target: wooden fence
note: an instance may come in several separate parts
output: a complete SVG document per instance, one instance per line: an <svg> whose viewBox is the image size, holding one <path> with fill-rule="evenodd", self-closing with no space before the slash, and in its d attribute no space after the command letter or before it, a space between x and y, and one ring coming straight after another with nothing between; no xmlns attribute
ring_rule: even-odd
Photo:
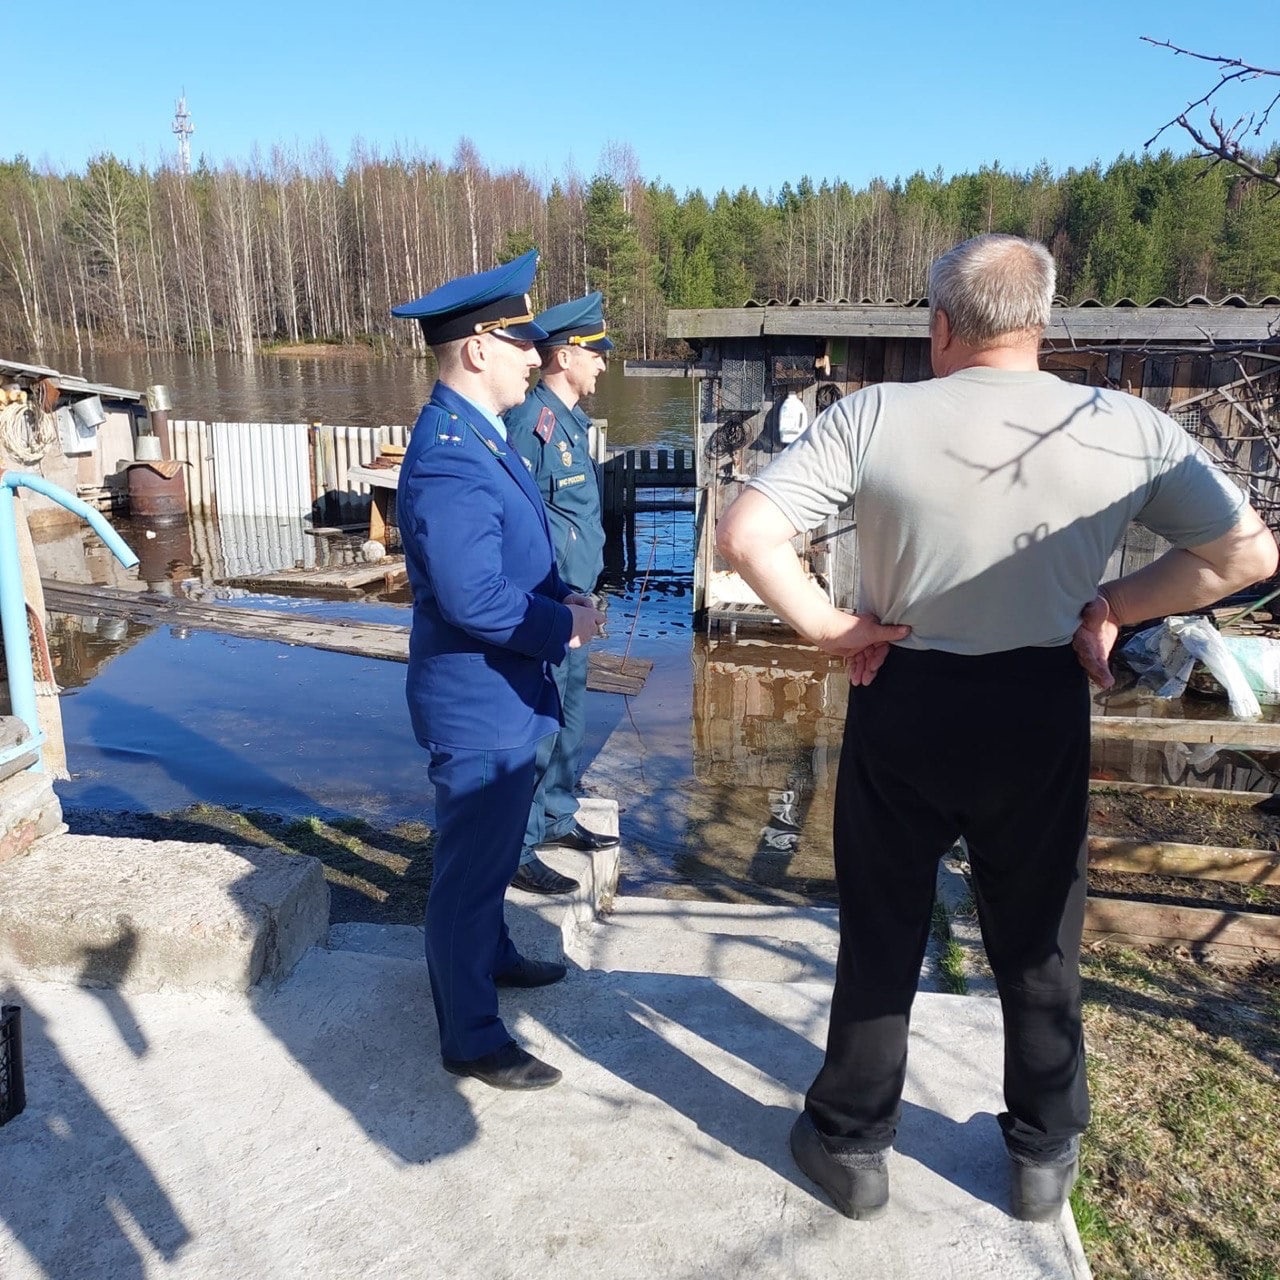
<svg viewBox="0 0 1280 1280"><path fill-rule="evenodd" d="M686 449L631 449L615 451L601 466L601 498L603 518L607 529L619 529L628 516L639 510L659 511L694 510L695 502L692 492L697 482L694 453ZM638 492L650 490L689 490L688 497L638 496Z"/></svg>

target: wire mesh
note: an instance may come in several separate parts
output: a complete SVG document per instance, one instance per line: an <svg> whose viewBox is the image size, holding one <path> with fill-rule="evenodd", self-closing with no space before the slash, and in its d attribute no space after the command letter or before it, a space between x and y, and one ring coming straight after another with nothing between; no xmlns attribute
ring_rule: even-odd
<svg viewBox="0 0 1280 1280"><path fill-rule="evenodd" d="M722 358L720 408L723 413L745 412L754 413L760 408L764 400L766 365L764 358L757 356L727 354Z"/></svg>

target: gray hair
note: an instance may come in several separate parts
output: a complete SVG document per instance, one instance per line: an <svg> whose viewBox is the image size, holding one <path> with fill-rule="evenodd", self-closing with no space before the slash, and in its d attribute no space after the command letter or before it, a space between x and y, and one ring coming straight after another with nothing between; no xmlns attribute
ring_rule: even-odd
<svg viewBox="0 0 1280 1280"><path fill-rule="evenodd" d="M1007 234L984 234L960 243L939 257L930 267L928 293L931 314L939 309L947 313L953 336L971 347L1003 346L1006 338L1048 325L1055 285L1056 271L1054 260L1043 244Z"/></svg>

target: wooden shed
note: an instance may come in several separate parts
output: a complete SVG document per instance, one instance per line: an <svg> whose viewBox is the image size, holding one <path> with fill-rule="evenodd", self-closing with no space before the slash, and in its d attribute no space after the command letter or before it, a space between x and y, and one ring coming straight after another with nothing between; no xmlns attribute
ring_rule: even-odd
<svg viewBox="0 0 1280 1280"><path fill-rule="evenodd" d="M747 480L780 452L779 409L790 391L800 396L810 420L837 399L871 383L930 378L927 300L904 303L773 303L728 309L670 310L667 335L688 342L700 356L684 366L629 362L628 373L692 376L700 380L696 434L698 521L694 609L704 624L771 616L726 570L714 551L714 522ZM1171 414L1224 464L1274 529L1280 529L1280 297L1253 302L1231 296L1216 303L1197 297L1179 305L1161 298L1141 307L1129 301L1055 306L1042 348L1042 367L1070 381L1128 391ZM856 584L856 519L848 509L802 540L800 550L811 572L839 606L853 607ZM1166 544L1134 525L1108 568L1108 577L1140 567L1162 553Z"/></svg>

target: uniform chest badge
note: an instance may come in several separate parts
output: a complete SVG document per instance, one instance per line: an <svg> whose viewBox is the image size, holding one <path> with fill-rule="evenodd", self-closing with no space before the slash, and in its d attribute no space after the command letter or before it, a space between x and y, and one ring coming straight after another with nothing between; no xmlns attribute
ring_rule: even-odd
<svg viewBox="0 0 1280 1280"><path fill-rule="evenodd" d="M565 468L573 466L573 457L569 446L566 441L559 446L561 463Z"/></svg>
<svg viewBox="0 0 1280 1280"><path fill-rule="evenodd" d="M541 410L534 427L534 432L544 445L550 443L557 421L554 412L549 408L544 406Z"/></svg>

